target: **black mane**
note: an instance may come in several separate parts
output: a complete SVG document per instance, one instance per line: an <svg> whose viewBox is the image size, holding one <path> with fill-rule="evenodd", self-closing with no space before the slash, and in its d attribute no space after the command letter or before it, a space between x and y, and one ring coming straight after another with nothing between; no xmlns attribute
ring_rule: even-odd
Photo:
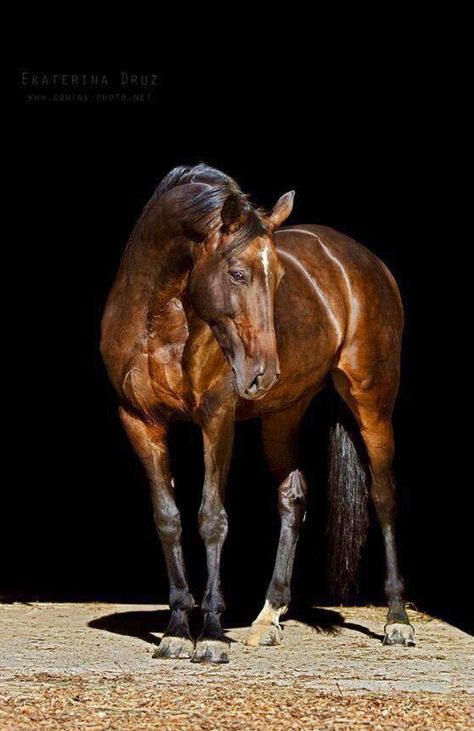
<svg viewBox="0 0 474 731"><path fill-rule="evenodd" d="M268 233L268 229L260 211L252 206L235 181L224 173L203 163L193 166L179 166L170 171L160 183L153 194L152 201L156 201L167 192L177 186L192 183L204 183L210 187L194 197L184 211L187 219L199 229L212 227L219 222L222 208L228 197L232 195L237 195L246 214L246 221L237 232L231 244L223 253L227 256L238 249L242 249L256 237Z"/></svg>

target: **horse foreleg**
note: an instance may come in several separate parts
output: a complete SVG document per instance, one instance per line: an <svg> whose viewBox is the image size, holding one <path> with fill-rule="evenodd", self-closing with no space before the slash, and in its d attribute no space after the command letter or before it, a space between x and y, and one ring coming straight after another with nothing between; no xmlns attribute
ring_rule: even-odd
<svg viewBox="0 0 474 731"><path fill-rule="evenodd" d="M206 419L202 426L204 451L205 475L202 498L199 514L199 531L205 545L208 577L206 587L201 607L204 614L203 628L196 645L192 662L204 662L225 663L229 661L229 642L223 632L220 619L225 607L220 581L220 572L221 552L227 534L228 522L223 502L233 443L234 425L234 407L221 406L218 411Z"/></svg>
<svg viewBox="0 0 474 731"><path fill-rule="evenodd" d="M298 466L298 435L300 421L308 403L306 400L283 412L264 417L262 421L262 431L265 454L271 470L279 482L278 493L278 504L281 522L280 536L272 578L267 591L264 607L253 623L245 643L251 646L280 644L282 634L279 622L280 616L287 611L291 597L291 582L295 552L301 526L305 512L307 488L306 481Z"/></svg>
<svg viewBox="0 0 474 731"><path fill-rule="evenodd" d="M188 622L188 615L195 602L188 588L181 542L181 523L180 514L175 502L173 481L170 470L168 450L166 442L167 430L165 425L149 425L121 408L120 414L122 422L132 444L145 467L150 482L153 510L156 527L161 541L168 573L170 589L169 602L171 613L170 621L158 648L152 657L166 659L185 659L191 657L194 649L194 643L190 634Z"/></svg>

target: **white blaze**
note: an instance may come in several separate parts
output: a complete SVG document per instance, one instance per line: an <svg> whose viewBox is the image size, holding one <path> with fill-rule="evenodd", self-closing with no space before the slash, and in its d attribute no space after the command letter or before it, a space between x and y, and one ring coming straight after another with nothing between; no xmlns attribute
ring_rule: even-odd
<svg viewBox="0 0 474 731"><path fill-rule="evenodd" d="M269 270L269 250L268 246L264 246L260 253L260 256L262 263L263 266L265 277L268 284Z"/></svg>

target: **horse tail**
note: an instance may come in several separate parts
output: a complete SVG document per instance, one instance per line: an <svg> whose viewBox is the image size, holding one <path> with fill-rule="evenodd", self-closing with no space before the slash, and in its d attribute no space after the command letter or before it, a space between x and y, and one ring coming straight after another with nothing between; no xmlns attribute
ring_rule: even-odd
<svg viewBox="0 0 474 731"><path fill-rule="evenodd" d="M365 543L368 527L368 474L366 453L354 419L345 405L340 402L337 416L330 430L329 484L328 505L328 526L329 550L328 573L332 593L344 601L356 579L362 549Z"/></svg>

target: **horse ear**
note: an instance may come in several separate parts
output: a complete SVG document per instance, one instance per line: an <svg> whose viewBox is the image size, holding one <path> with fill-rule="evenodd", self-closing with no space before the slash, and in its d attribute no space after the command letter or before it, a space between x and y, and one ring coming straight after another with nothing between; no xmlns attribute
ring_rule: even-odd
<svg viewBox="0 0 474 731"><path fill-rule="evenodd" d="M230 226L240 220L242 213L241 201L239 195L232 193L224 202L221 212L221 217L222 221L225 226Z"/></svg>
<svg viewBox="0 0 474 731"><path fill-rule="evenodd" d="M280 198L275 205L268 219L269 224L272 229L279 227L290 215L292 211L295 191L290 191L280 197Z"/></svg>

